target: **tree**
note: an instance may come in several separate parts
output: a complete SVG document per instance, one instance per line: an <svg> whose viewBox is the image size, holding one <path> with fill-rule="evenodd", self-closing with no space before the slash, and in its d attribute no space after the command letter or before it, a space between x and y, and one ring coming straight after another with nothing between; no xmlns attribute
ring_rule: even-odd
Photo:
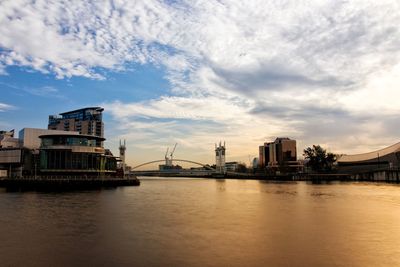
<svg viewBox="0 0 400 267"><path fill-rule="evenodd" d="M237 172L244 173L248 172L247 171L247 167L245 163L240 163L242 162L238 163L237 170Z"/></svg>
<svg viewBox="0 0 400 267"><path fill-rule="evenodd" d="M309 147L305 149L304 148L303 154L305 158L309 160L307 164L314 171L331 171L333 166L333 164L337 159L337 155L332 153L327 153L325 149L324 149L319 145L313 145L313 148Z"/></svg>

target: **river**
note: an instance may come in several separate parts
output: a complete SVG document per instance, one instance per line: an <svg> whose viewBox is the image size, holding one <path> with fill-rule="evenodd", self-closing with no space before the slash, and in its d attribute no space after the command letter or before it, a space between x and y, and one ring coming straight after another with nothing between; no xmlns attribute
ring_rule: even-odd
<svg viewBox="0 0 400 267"><path fill-rule="evenodd" d="M10 192L0 189L0 266L309 266L400 266L400 186L393 184L371 183L347 183L313 184L302 182L275 183L251 180L184 179L143 178L140 186L101 190L58 193Z"/></svg>

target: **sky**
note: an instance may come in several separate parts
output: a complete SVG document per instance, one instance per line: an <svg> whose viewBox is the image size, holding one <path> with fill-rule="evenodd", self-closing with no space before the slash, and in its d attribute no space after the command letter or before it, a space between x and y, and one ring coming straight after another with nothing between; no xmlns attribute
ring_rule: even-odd
<svg viewBox="0 0 400 267"><path fill-rule="evenodd" d="M370 1L366 0L336 1L305 0L293 1L278 0L274 1L257 0L239 1L214 0L182 1L127 0L103 1L49 1L2 0L0 6L0 129L18 131L24 127L47 128L48 115L90 106L104 106L106 146L118 155L118 141L125 138L127 144L127 163L134 166L150 160L163 159L166 149L178 143L174 157L214 164L214 143L226 141L228 161L241 161L247 163L258 154L258 146L277 137L296 139L299 158L303 149L314 144L319 144L333 153L348 154L368 152L399 142L400 78L400 2L396 0Z"/></svg>

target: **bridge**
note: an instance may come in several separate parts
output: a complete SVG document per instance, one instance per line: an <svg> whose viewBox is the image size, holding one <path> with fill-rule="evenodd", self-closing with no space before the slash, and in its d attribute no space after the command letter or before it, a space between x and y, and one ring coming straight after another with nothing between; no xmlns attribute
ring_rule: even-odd
<svg viewBox="0 0 400 267"><path fill-rule="evenodd" d="M242 173L231 171L227 171L223 174L218 174L217 170L208 165L198 162L190 160L180 159L169 159L170 165L173 161L189 163L201 166L205 169L203 170L179 169L167 169L162 171L158 170L139 171L135 169L137 169L144 166L156 163L166 163L165 158L160 160L155 160L143 163L138 165L131 168L131 172L136 175L143 176L153 176L176 177L216 177L213 175L223 175L223 177L227 176L235 178L248 178L250 175L247 173Z"/></svg>
<svg viewBox="0 0 400 267"><path fill-rule="evenodd" d="M211 167L208 165L201 163L189 160L181 159L171 159L171 161L175 161L180 162L190 163L204 167L206 170L215 171L216 171L216 169ZM141 167L152 164L157 163L159 163L164 162L165 164L165 159L161 159L163 160L157 160L151 161L132 167L131 170L134 170Z"/></svg>

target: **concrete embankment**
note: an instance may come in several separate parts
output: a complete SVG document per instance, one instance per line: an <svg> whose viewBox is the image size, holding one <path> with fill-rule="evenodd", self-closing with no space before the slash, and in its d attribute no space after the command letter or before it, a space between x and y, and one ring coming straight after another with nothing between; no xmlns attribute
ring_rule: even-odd
<svg viewBox="0 0 400 267"><path fill-rule="evenodd" d="M385 182L389 182L400 183L400 170L374 170L376 171L371 171L361 172L354 174L351 175L351 179L357 181L368 181Z"/></svg>
<svg viewBox="0 0 400 267"><path fill-rule="evenodd" d="M57 191L80 190L85 190L106 188L124 186L139 186L141 181L136 178L96 178L74 177L63 178L57 177L39 177L35 178L27 177L21 178L6 178L0 179L0 186L12 191L24 191L28 190L49 191Z"/></svg>
<svg viewBox="0 0 400 267"><path fill-rule="evenodd" d="M207 175L195 173L196 174L186 173L181 174L173 173L167 173L157 172L141 174L143 176L153 176L177 178L181 177L200 178L230 179L241 179L264 180L289 181L313 181L318 182L341 181L368 181L400 183L400 170L374 170L376 171L371 171L352 173L318 173L284 174L275 174L275 175L263 173L242 173L228 172L224 174L213 173Z"/></svg>

